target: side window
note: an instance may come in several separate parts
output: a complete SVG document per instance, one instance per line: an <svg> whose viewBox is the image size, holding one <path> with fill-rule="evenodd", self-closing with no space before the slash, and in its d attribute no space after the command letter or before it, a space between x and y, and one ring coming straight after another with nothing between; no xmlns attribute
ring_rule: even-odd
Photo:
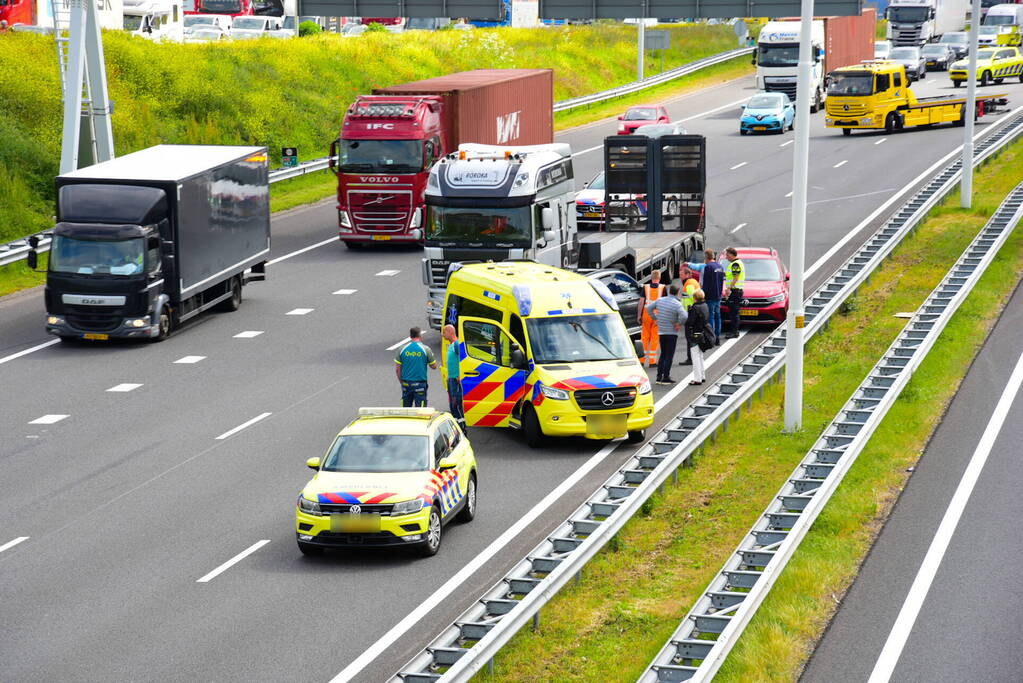
<svg viewBox="0 0 1023 683"><path fill-rule="evenodd" d="M467 354L474 359L493 364L510 367L510 353L511 343L509 338L496 324L471 321L464 324L463 331Z"/></svg>
<svg viewBox="0 0 1023 683"><path fill-rule="evenodd" d="M897 72L893 74L892 79L893 77L893 86L897 88L902 86L902 74Z"/></svg>
<svg viewBox="0 0 1023 683"><path fill-rule="evenodd" d="M608 288L611 293L616 295L624 293L625 291L622 287L621 281L618 276L613 274L600 278Z"/></svg>
<svg viewBox="0 0 1023 683"><path fill-rule="evenodd" d="M447 442L448 449L452 451L458 446L461 441L461 435L453 420L445 420L440 427L441 434L442 432Z"/></svg>
<svg viewBox="0 0 1023 683"><path fill-rule="evenodd" d="M526 339L522 322L518 315L512 314L510 317L510 324L509 322L510 333L514 339L520 344L526 345ZM525 351L524 347L522 350Z"/></svg>
<svg viewBox="0 0 1023 683"><path fill-rule="evenodd" d="M878 74L876 80L875 93L881 93L888 90L890 86L890 78L888 74Z"/></svg>
<svg viewBox="0 0 1023 683"><path fill-rule="evenodd" d="M500 311L487 305L456 295L450 295L448 299L446 315L446 323L457 326L457 322L460 316L465 316L490 319L496 321L502 321L502 315Z"/></svg>
<svg viewBox="0 0 1023 683"><path fill-rule="evenodd" d="M150 272L154 272L160 269L161 264L160 243L160 238L156 236L150 236L147 240L147 267Z"/></svg>
<svg viewBox="0 0 1023 683"><path fill-rule="evenodd" d="M435 468L448 453L448 440L442 430L438 430L434 438L434 462Z"/></svg>
<svg viewBox="0 0 1023 683"><path fill-rule="evenodd" d="M638 284L625 274L619 273L612 276L613 287L609 287L613 293L632 294L638 297L641 293Z"/></svg>

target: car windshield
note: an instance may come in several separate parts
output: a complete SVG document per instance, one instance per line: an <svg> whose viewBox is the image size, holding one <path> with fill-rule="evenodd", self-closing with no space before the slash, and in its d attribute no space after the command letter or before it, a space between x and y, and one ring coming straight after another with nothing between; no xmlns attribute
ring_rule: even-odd
<svg viewBox="0 0 1023 683"><path fill-rule="evenodd" d="M359 24L347 24L342 29L342 34L347 35L358 35L367 30L366 26Z"/></svg>
<svg viewBox="0 0 1023 683"><path fill-rule="evenodd" d="M142 238L131 238L126 240L114 241L80 240L57 234L53 239L49 261L49 271L59 273L114 275L132 275L143 272L144 247Z"/></svg>
<svg viewBox="0 0 1023 683"><path fill-rule="evenodd" d="M419 140L356 140L342 139L339 152L339 163L341 172L417 173L423 169L423 143Z"/></svg>
<svg viewBox="0 0 1023 683"><path fill-rule="evenodd" d="M329 472L411 472L428 470L430 465L430 457L427 437L422 435L397 435L385 434L375 435L352 434L338 436L325 459L321 470Z"/></svg>
<svg viewBox="0 0 1023 683"><path fill-rule="evenodd" d="M197 9L203 12L218 14L237 14L242 11L241 0L200 0Z"/></svg>
<svg viewBox="0 0 1023 683"><path fill-rule="evenodd" d="M215 25L215 20L212 16L190 15L184 17L184 24L185 28L203 25Z"/></svg>
<svg viewBox="0 0 1023 683"><path fill-rule="evenodd" d="M605 190L605 177L604 173L600 173L587 185L587 189L600 190Z"/></svg>
<svg viewBox="0 0 1023 683"><path fill-rule="evenodd" d="M988 60L993 59L996 51L994 50L979 50L977 54L977 60Z"/></svg>
<svg viewBox="0 0 1023 683"><path fill-rule="evenodd" d="M888 6L888 18L890 22L897 23L922 23L928 19L930 8L925 6L915 7L908 7Z"/></svg>
<svg viewBox="0 0 1023 683"><path fill-rule="evenodd" d="M459 208L435 206L428 206L427 239L444 242L501 244L531 242L532 232L532 224L530 207L491 208Z"/></svg>
<svg viewBox="0 0 1023 683"><path fill-rule="evenodd" d="M892 59L897 60L904 59L909 60L918 59L920 55L918 48L908 47L902 47L893 49L890 55Z"/></svg>
<svg viewBox="0 0 1023 683"><path fill-rule="evenodd" d="M782 107L782 98L776 95L766 95L756 95L752 97L747 105L748 108L753 109L774 109Z"/></svg>
<svg viewBox="0 0 1023 683"><path fill-rule="evenodd" d="M263 19L254 17L236 17L232 23L232 29L247 29L260 30L264 28L265 22Z"/></svg>
<svg viewBox="0 0 1023 683"><path fill-rule="evenodd" d="M992 15L989 13L983 21L983 25L989 25L993 26L1000 25L1011 25L1015 23L1015 16L1011 15ZM983 31L983 27L981 27L981 31Z"/></svg>
<svg viewBox="0 0 1023 683"><path fill-rule="evenodd" d="M939 55L946 54L948 47L941 45L927 45L922 50L922 54L927 55Z"/></svg>
<svg viewBox="0 0 1023 683"><path fill-rule="evenodd" d="M942 43L960 45L965 44L969 41L967 35L963 33L949 33L942 36L939 42Z"/></svg>
<svg viewBox="0 0 1023 683"><path fill-rule="evenodd" d="M541 364L628 359L635 358L635 350L623 325L621 316L601 314L597 315L565 316L527 319L527 326L534 362Z"/></svg>
<svg viewBox="0 0 1023 683"><path fill-rule="evenodd" d="M1000 33L1000 27L993 25L985 25L978 28L979 34L988 35L992 35Z"/></svg>
<svg viewBox="0 0 1023 683"><path fill-rule="evenodd" d="M757 259L746 259L744 263L746 271L746 280L751 281L765 281L776 282L782 280L777 261L770 259L759 258Z"/></svg>
<svg viewBox="0 0 1023 683"><path fill-rule="evenodd" d="M868 95L872 94L873 86L873 75L869 73L856 72L848 73L839 73L831 74L831 81L828 91L828 95Z"/></svg>
<svg viewBox="0 0 1023 683"><path fill-rule="evenodd" d="M789 67L797 65L799 48L798 44L766 44L760 43L757 59L757 64L764 67Z"/></svg>
<svg viewBox="0 0 1023 683"><path fill-rule="evenodd" d="M142 16L134 15L124 15L123 20L123 26L124 30L133 31L139 30L142 22Z"/></svg>
<svg viewBox="0 0 1023 683"><path fill-rule="evenodd" d="M658 116L657 114L657 110L653 108L634 108L627 111L624 118L626 120L656 120Z"/></svg>

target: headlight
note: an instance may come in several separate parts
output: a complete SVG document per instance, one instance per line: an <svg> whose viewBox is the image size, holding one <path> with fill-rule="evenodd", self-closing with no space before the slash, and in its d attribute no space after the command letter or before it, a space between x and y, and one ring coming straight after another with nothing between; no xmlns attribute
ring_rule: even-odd
<svg viewBox="0 0 1023 683"><path fill-rule="evenodd" d="M544 385L541 385L541 391L545 397L556 400L569 400L569 395L568 391Z"/></svg>
<svg viewBox="0 0 1023 683"><path fill-rule="evenodd" d="M637 386L638 392L641 395L650 393L652 389L648 378L644 378Z"/></svg>
<svg viewBox="0 0 1023 683"><path fill-rule="evenodd" d="M620 133L621 134L626 132L626 127L623 125L619 125L618 129L618 133Z"/></svg>
<svg viewBox="0 0 1023 683"><path fill-rule="evenodd" d="M825 121L826 125L830 125L834 123L834 119L829 118L825 118Z"/></svg>
<svg viewBox="0 0 1023 683"><path fill-rule="evenodd" d="M51 325L63 324L63 318L56 316L48 316L46 322Z"/></svg>
<svg viewBox="0 0 1023 683"><path fill-rule="evenodd" d="M779 293L779 294L766 298L767 303L777 303L785 300L785 293Z"/></svg>
<svg viewBox="0 0 1023 683"><path fill-rule="evenodd" d="M298 506L301 511L313 515L322 515L320 508L319 503L307 499L301 494L298 499Z"/></svg>
<svg viewBox="0 0 1023 683"><path fill-rule="evenodd" d="M397 503L393 506L392 515L400 515L411 514L420 511L423 507L424 503L422 499L415 499Z"/></svg>
<svg viewBox="0 0 1023 683"><path fill-rule="evenodd" d="M147 325L148 323L147 319L143 318L138 319L134 319L126 321L127 326L138 328L141 328Z"/></svg>
<svg viewBox="0 0 1023 683"><path fill-rule="evenodd" d="M347 212L343 210L339 210L339 226L342 228L346 228L350 230L352 228L352 224L349 216Z"/></svg>

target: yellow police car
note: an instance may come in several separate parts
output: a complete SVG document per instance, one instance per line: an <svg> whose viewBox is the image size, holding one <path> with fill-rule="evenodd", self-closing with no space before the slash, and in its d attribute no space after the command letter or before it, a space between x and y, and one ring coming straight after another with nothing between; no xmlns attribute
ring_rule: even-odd
<svg viewBox="0 0 1023 683"><path fill-rule="evenodd" d="M1017 47L999 47L997 48L983 48L978 50L977 57L977 78L980 85L985 86L992 82L1000 83L1007 78L1017 78L1023 83L1023 55ZM966 81L969 67L969 59L962 59L952 64L949 69L949 75L956 88Z"/></svg>
<svg viewBox="0 0 1023 683"><path fill-rule="evenodd" d="M306 555L320 554L327 548L413 546L424 556L434 556L440 547L443 527L454 519L467 523L475 517L477 501L477 465L471 445L451 415L428 408L361 408L358 417L338 434L323 458L310 458L306 465L317 472L298 497L296 512L297 546Z"/></svg>

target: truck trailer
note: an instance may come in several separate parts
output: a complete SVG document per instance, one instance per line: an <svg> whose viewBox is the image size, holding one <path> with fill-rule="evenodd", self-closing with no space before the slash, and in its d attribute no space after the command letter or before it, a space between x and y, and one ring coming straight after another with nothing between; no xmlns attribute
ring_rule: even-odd
<svg viewBox="0 0 1023 683"><path fill-rule="evenodd" d="M887 37L896 46L908 46L921 45L936 40L945 33L963 31L966 21L966 15L970 8L971 0L892 0L886 10L886 16L888 20Z"/></svg>
<svg viewBox="0 0 1023 683"><path fill-rule="evenodd" d="M516 146L546 144L553 142L553 71L549 69L487 69L464 72L375 90L373 95L361 96L349 107L337 139L331 144L331 168L338 177L337 207L340 239L351 249L371 242L422 243L421 223L425 189L432 165L466 143Z"/></svg>
<svg viewBox="0 0 1023 683"><path fill-rule="evenodd" d="M226 310L236 310L242 301L242 288L246 281L263 279L270 246L269 196L267 150L263 147L159 145L56 177L58 221L53 231L45 291L46 330L62 340L128 338L162 341L180 323L216 305Z"/></svg>
<svg viewBox="0 0 1023 683"><path fill-rule="evenodd" d="M812 64L811 80L814 85L810 110L816 113L822 106L826 97L825 77L829 72L873 57L876 16L876 9L866 8L859 16L825 17L815 18L811 24ZM801 26L799 18L789 18L766 22L759 35L755 60L757 65L756 80L759 90L785 92L792 101L796 101L798 61Z"/></svg>

